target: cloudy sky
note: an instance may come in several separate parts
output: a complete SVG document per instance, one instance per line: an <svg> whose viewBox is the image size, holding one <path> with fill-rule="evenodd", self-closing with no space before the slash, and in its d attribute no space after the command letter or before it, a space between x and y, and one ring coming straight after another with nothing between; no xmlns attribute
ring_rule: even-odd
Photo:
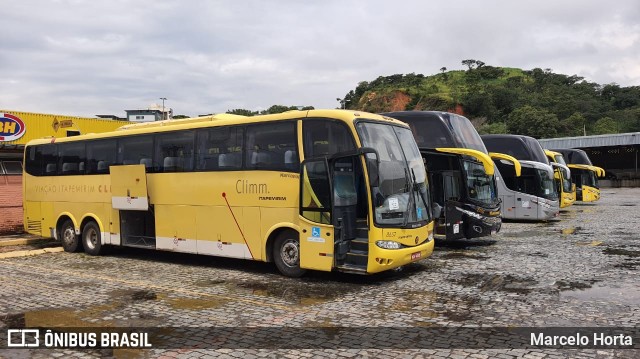
<svg viewBox="0 0 640 359"><path fill-rule="evenodd" d="M238 108L261 110L275 104L336 108L337 100L362 81L370 81L381 75L416 72L431 76L444 67L450 70L462 69L461 60L476 59L493 66L517 67L522 69L549 68L558 73L581 76L601 84L614 82L624 86L640 86L640 3L636 0L537 0L533 1L493 0L474 1L450 0L334 0L221 1L213 0L49 0L0 0L3 18L0 33L0 109L82 116L112 114L124 117L125 110L146 108L166 96L166 106L174 109L174 113L192 116Z"/></svg>

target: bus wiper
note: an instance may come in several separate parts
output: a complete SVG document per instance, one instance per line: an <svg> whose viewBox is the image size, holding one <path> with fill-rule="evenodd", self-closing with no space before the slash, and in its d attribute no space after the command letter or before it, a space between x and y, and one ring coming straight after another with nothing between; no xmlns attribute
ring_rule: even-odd
<svg viewBox="0 0 640 359"><path fill-rule="evenodd" d="M410 213L411 210L415 210L414 197L413 199L414 184L411 180L410 176L408 175L408 171L406 167L404 169L405 181L409 188L409 197L407 205L407 210L404 217L403 223L403 227L406 227Z"/></svg>
<svg viewBox="0 0 640 359"><path fill-rule="evenodd" d="M424 194L418 187L417 178L416 180L415 172L413 168L411 168L411 171L415 188L415 189L419 194L419 195L423 202L427 211L427 214L431 213L429 212L431 207L427 202L427 201L424 196Z"/></svg>

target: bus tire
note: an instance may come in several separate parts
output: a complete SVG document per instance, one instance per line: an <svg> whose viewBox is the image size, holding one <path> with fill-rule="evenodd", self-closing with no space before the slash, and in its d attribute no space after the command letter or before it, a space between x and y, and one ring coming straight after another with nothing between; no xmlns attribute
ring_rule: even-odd
<svg viewBox="0 0 640 359"><path fill-rule="evenodd" d="M82 249L82 244L81 244L78 236L76 235L75 228L72 221L70 219L66 219L60 226L58 235L62 245L64 251L69 252L77 252Z"/></svg>
<svg viewBox="0 0 640 359"><path fill-rule="evenodd" d="M98 225L93 221L89 221L84 227L82 233L82 242L84 249L85 253L95 256L100 254L102 248L101 237L101 233Z"/></svg>
<svg viewBox="0 0 640 359"><path fill-rule="evenodd" d="M273 256L276 266L281 273L286 276L295 278L300 277L306 273L306 270L300 268L300 245L299 236L297 232L291 230L287 230L279 234L274 243L273 250Z"/></svg>

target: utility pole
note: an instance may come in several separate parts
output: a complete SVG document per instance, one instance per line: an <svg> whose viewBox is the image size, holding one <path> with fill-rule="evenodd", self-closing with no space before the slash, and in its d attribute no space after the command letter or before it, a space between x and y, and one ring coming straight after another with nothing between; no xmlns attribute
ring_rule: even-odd
<svg viewBox="0 0 640 359"><path fill-rule="evenodd" d="M166 99L168 98L164 97L159 98L162 100L162 120L166 120L165 109L165 100L168 100Z"/></svg>

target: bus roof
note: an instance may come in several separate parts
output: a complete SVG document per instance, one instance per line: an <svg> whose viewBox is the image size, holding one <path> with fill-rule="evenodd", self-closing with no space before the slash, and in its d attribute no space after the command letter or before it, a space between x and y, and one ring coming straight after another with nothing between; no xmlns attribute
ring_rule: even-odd
<svg viewBox="0 0 640 359"><path fill-rule="evenodd" d="M585 151L578 149L554 149L554 151L561 153L565 159L566 163L571 164L581 164L588 165L592 166L593 165L591 161Z"/></svg>
<svg viewBox="0 0 640 359"><path fill-rule="evenodd" d="M488 154L487 150L479 135L473 125L466 117L451 113L438 111L401 111L384 113L383 115L398 119L404 122L408 123L420 148L427 149L432 149L440 147L469 148Z"/></svg>
<svg viewBox="0 0 640 359"><path fill-rule="evenodd" d="M344 121L352 124L354 120L365 119L386 122L405 127L408 125L395 119L371 113L350 110L330 109L325 110L319 109L320 110L291 111L275 114L252 116L243 116L228 114L223 114L200 117L175 120L170 120L147 123L134 124L123 126L114 131L99 133L91 133L77 136L56 138L52 137L32 140L26 145L32 145L56 142L56 143L71 142L78 140L95 139L117 137L138 134L154 133L230 125L257 123L268 121L278 121L311 118L330 118Z"/></svg>
<svg viewBox="0 0 640 359"><path fill-rule="evenodd" d="M543 149L538 141L531 137L522 135L502 134L498 134L496 135L482 135L481 137L489 151L508 154L519 160L524 160L540 162L549 165L549 161Z"/></svg>

